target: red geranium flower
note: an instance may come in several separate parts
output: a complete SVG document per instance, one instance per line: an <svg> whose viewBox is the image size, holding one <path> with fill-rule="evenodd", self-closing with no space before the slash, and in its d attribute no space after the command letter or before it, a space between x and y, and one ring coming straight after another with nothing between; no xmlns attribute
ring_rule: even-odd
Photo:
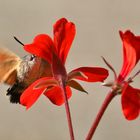
<svg viewBox="0 0 140 140"><path fill-rule="evenodd" d="M62 105L64 102L63 94L62 89L62 84L65 85L67 96L69 99L71 96L71 91L70 87L71 87L83 92L86 92L80 84L76 81L74 79L90 82L97 82L102 81L107 78L108 74L108 72L106 69L98 67L81 67L71 71L71 72L67 74L65 67L65 65L66 59L76 32L75 27L75 26L72 22L68 22L65 18L62 18L55 23L53 30L53 32L54 36L53 41L48 35L44 34L37 35L34 39L33 43L24 46L24 49L30 53L35 55L45 60L50 63L52 70L53 76L51 77L45 77L38 80L28 87L21 96L20 101L21 104L26 106L26 108L30 108L42 93L47 97L49 98L51 102L57 105Z"/></svg>
<svg viewBox="0 0 140 140"><path fill-rule="evenodd" d="M129 30L124 33L121 30L120 32L120 36L122 40L123 44L123 65L121 70L118 76L116 76L116 73L113 68L113 70L115 74L115 82L111 85L113 89L115 92L116 93L122 94L121 99L122 104L122 108L125 118L129 120L132 120L138 117L140 110L140 89L133 88L130 84L132 81L132 80L138 73L134 76L130 78L127 81L126 79L130 72L131 72L138 62L140 58L140 36L136 36L131 32Z"/></svg>
<svg viewBox="0 0 140 140"><path fill-rule="evenodd" d="M135 66L139 60L140 58L140 36L136 36L132 33L129 31L127 31L123 34L124 33L120 32L121 39L122 37L124 52L124 60L122 69L118 77L118 81L120 82L124 81L124 80L127 76L132 70ZM140 110L140 90L132 87L129 84L129 80L128 82L124 82L124 85L122 91L122 106L123 112L127 120L132 120L138 117Z"/></svg>

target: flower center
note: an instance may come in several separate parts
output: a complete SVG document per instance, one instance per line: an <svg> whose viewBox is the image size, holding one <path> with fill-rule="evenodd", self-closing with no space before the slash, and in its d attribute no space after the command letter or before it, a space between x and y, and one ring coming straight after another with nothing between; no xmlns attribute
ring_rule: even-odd
<svg viewBox="0 0 140 140"><path fill-rule="evenodd" d="M122 88L122 84L120 84L116 82L114 83L113 83L111 87L113 92L113 93L117 94L121 94Z"/></svg>

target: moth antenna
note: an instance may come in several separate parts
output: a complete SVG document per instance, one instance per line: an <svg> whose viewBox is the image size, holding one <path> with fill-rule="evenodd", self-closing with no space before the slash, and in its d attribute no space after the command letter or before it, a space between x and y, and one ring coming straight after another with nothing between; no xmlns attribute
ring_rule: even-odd
<svg viewBox="0 0 140 140"><path fill-rule="evenodd" d="M14 38L17 42L23 46L25 45L18 39L18 38L14 36Z"/></svg>

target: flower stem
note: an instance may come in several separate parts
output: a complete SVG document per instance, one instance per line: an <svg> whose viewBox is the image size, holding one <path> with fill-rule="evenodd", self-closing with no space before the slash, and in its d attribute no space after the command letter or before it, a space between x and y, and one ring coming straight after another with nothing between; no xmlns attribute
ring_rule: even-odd
<svg viewBox="0 0 140 140"><path fill-rule="evenodd" d="M116 94L111 92L109 92L104 101L95 119L92 125L88 134L86 138L86 140L91 140L99 123L103 115L109 104Z"/></svg>
<svg viewBox="0 0 140 140"><path fill-rule="evenodd" d="M65 81L64 83L62 79L61 83L61 87L63 91L64 95L63 93L65 102L65 107L67 118L69 129L70 136L71 140L74 140L74 134L73 129L71 116L70 109L67 96L66 91Z"/></svg>

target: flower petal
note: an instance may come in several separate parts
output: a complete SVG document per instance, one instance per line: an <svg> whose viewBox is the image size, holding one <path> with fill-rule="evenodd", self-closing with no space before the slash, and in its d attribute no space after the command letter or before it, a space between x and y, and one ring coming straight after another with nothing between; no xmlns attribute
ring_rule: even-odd
<svg viewBox="0 0 140 140"><path fill-rule="evenodd" d="M50 101L54 104L59 106L63 104L64 103L64 99L63 92L60 86L55 86L45 92L44 95L48 98L49 98ZM66 87L67 98L69 99L70 98L72 94L71 90L69 86Z"/></svg>
<svg viewBox="0 0 140 140"><path fill-rule="evenodd" d="M29 109L36 101L42 93L44 91L43 87L42 89L34 90L30 87L26 89L23 93L20 98L20 104L24 105L25 107L26 105L26 109Z"/></svg>
<svg viewBox="0 0 140 140"><path fill-rule="evenodd" d="M82 67L78 68L70 72L69 75L71 75L71 79L74 78L76 79L85 81L90 82L101 82L105 80L108 76L108 71L106 69L98 67ZM76 73L74 72L78 72L82 73L80 77L80 74L78 75L72 73Z"/></svg>
<svg viewBox="0 0 140 140"><path fill-rule="evenodd" d="M43 81L47 81L51 80L51 82L53 78L49 77L44 77L46 78L42 78L36 81L27 88L22 94L20 98L20 104L24 105L25 107L26 105L26 109L30 108L36 101L43 92L47 87L47 86L51 86L51 83L48 82L49 84L45 86L41 86L43 87L39 86L42 88L36 88L36 87L38 84L39 83Z"/></svg>
<svg viewBox="0 0 140 140"><path fill-rule="evenodd" d="M140 38L139 36L135 36L133 33L128 30L129 31L127 31L124 33L120 31L120 36L123 42L123 65L120 73L118 79L118 81L120 81L124 80L129 73L130 73L137 63L140 58Z"/></svg>
<svg viewBox="0 0 140 140"><path fill-rule="evenodd" d="M65 64L66 58L70 49L72 42L74 38L76 32L75 27L75 26L72 22L68 22L65 18L61 18L61 19L57 21L54 25L54 42L58 55L61 60L63 64Z"/></svg>
<svg viewBox="0 0 140 140"><path fill-rule="evenodd" d="M33 43L31 44L24 45L24 49L28 52L44 59L50 63L51 63L52 55L51 51L52 51L54 45L51 38L47 35L45 34L39 34L41 35L37 35L34 39Z"/></svg>
<svg viewBox="0 0 140 140"><path fill-rule="evenodd" d="M58 82L53 78L47 79L49 78L41 78L41 80L40 78L38 82L34 87L34 89L45 88L50 87L48 86L52 87L50 86L54 86L58 85Z"/></svg>
<svg viewBox="0 0 140 140"><path fill-rule="evenodd" d="M125 84L125 85L122 92L122 107L124 115L127 120L133 120L137 118L140 112L140 90L138 89L136 89L127 84Z"/></svg>

